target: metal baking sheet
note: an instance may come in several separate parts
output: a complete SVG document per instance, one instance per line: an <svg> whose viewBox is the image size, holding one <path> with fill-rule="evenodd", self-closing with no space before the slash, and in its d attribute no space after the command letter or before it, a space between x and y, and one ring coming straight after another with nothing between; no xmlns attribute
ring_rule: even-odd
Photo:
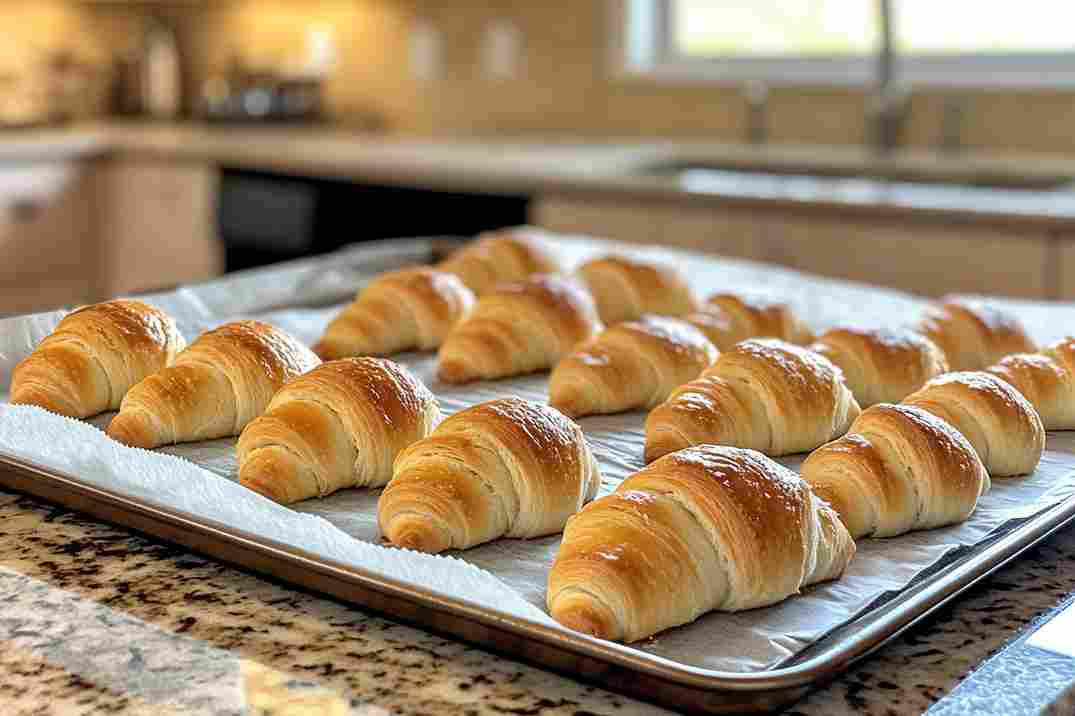
<svg viewBox="0 0 1075 716"><path fill-rule="evenodd" d="M691 633L691 627L675 630L676 635L633 646L611 644L488 609L477 608L465 599L394 580L241 530L241 525L214 523L82 480L79 475L62 474L29 460L0 458L12 470L0 472L0 483L187 546L227 561L390 614L616 689L673 706L709 711L769 708L795 698L808 686L836 675L844 666L893 636L1001 564L1075 518L1075 501L1062 494L1054 505L1034 515L1007 522L1002 530L976 535L974 542L934 563L929 571L904 588L880 595L858 615L827 634L789 650L789 656L761 669L742 671L707 668L705 660L686 658L681 635ZM303 274L301 290L280 280L280 300L274 304L273 318L283 325L308 318L305 309L290 309L286 296L302 295L303 303L331 303L334 295L321 284L320 300L310 301L308 287L325 283L317 270ZM345 493L335 500L347 509L333 511L315 501L299 507L305 511L346 517L348 511L361 515L370 496ZM221 474L229 474L231 441L217 441L217 460L198 461ZM219 297L241 307L246 276L221 283ZM617 465L604 464L609 490L620 477L637 467L626 454ZM494 396L463 392L455 396L436 391L450 411L473 401ZM614 428L617 420L600 418L582 422L590 439L603 444L602 429ZM1052 461L1065 464L1070 435L1051 435ZM467 560L496 569L497 546ZM543 377L532 377L534 385L521 388L542 391ZM416 357L408 361L429 379L420 362L428 358ZM421 251L412 246L405 258L421 260ZM712 615L704 619L717 624L728 615ZM551 538L545 548L553 550L557 541ZM526 592L526 580L513 585ZM541 594L528 594L528 599L540 601ZM360 525L348 532L362 534Z"/></svg>

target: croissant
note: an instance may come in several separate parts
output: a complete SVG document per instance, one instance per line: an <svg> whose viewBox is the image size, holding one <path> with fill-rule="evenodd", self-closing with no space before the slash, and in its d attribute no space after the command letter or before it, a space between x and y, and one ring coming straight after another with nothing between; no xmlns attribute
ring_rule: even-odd
<svg viewBox="0 0 1075 716"><path fill-rule="evenodd" d="M13 371L10 390L12 403L35 405L64 416L84 418L118 408L121 400L130 388L145 377L171 364L185 345L173 319L163 311L139 301L119 299L83 307L65 316L51 333Z"/></svg>
<svg viewBox="0 0 1075 716"><path fill-rule="evenodd" d="M383 536L398 546L428 552L467 548L502 537L531 538L560 532L568 518L595 496L601 481L599 470L580 428L553 408L511 397L480 404L450 416L430 436L407 447L396 459L393 477L378 501L378 520Z"/></svg>
<svg viewBox="0 0 1075 716"><path fill-rule="evenodd" d="M645 424L645 458L647 462L688 446L709 443L754 449L773 456L808 451L844 433L859 413L859 406L844 382L838 368L817 353L774 339L750 339L739 343L719 357L699 378L676 389L668 400L650 412Z"/></svg>
<svg viewBox="0 0 1075 716"><path fill-rule="evenodd" d="M562 267L552 246L553 235L535 227L521 226L489 232L479 235L476 240L459 249L436 267L442 271L454 274L479 297L500 283L518 281L534 274L561 273Z"/></svg>
<svg viewBox="0 0 1075 716"><path fill-rule="evenodd" d="M1035 407L1046 430L1075 430L1075 338L1068 337L1042 350L1040 354L1017 354L1006 357L987 370L1015 387Z"/></svg>
<svg viewBox="0 0 1075 716"><path fill-rule="evenodd" d="M585 290L569 279L546 275L532 277L520 282L500 285L497 289L481 297L469 317L458 324L446 338L439 352L439 377L446 382L457 383L519 375L549 369L571 350L600 331L602 326L591 298Z"/></svg>
<svg viewBox="0 0 1075 716"><path fill-rule="evenodd" d="M991 481L975 450L959 431L943 420L920 408L908 405L878 404L863 411L846 435L812 452L801 466L800 473L811 485L816 495L834 507L853 538L896 536L912 530L929 529L965 521L975 509L979 496L988 491Z"/></svg>
<svg viewBox="0 0 1075 716"><path fill-rule="evenodd" d="M790 307L786 304L755 296L739 296L731 294L717 294L710 297L699 310L688 315L685 319L701 329L720 351L727 351L738 342L750 338L773 337L793 344L804 345L813 341L813 334L796 316Z"/></svg>
<svg viewBox="0 0 1075 716"><path fill-rule="evenodd" d="M1034 352L1036 347L1016 318L1004 312L978 301L955 299L945 299L930 308L920 325L920 330L943 350L951 371L981 370L1010 354L1024 352Z"/></svg>
<svg viewBox="0 0 1075 716"><path fill-rule="evenodd" d="M265 413L244 428L237 443L240 483L284 505L351 487L381 487L389 481L395 456L405 447L429 434L441 417L435 396L408 369L392 361L375 358L348 358L326 363L284 385L273 397Z"/></svg>
<svg viewBox="0 0 1075 716"><path fill-rule="evenodd" d="M861 408L884 402L898 402L933 378L949 370L944 355L932 341L909 329L862 330L847 328L839 328L825 332L810 348L824 356L842 370L846 382Z"/></svg>
<svg viewBox="0 0 1075 716"><path fill-rule="evenodd" d="M774 604L798 592L803 586L840 577L855 553L855 544L832 508L813 495L808 484L791 471L752 450L704 445L669 454L623 481L614 492L590 504L570 520L548 579L547 604L552 617L567 627L600 638L630 642L691 621L711 610L736 611Z"/></svg>
<svg viewBox="0 0 1075 716"><path fill-rule="evenodd" d="M291 379L321 363L311 351L285 332L265 323L250 320L228 323L204 334L177 356L173 365L149 376L131 388L120 405L120 411L112 420L106 432L109 436L129 446L151 448L173 443L204 440L236 435L252 420L263 412L275 392Z"/></svg>
<svg viewBox="0 0 1075 716"><path fill-rule="evenodd" d="M411 349L428 350L438 348L451 328L469 313L474 303L474 295L455 275L426 268L412 268L387 273L375 279L330 323L314 350L322 359L329 360L350 356L371 355L387 355Z"/></svg>
<svg viewBox="0 0 1075 716"><path fill-rule="evenodd" d="M932 380L924 387L906 398L904 404L918 407L948 422L967 438L991 476L1005 476L1025 474L1033 471L1041 458L1045 443L1045 432L1040 418L1032 406L1015 388L995 376L985 372L948 373Z"/></svg>
<svg viewBox="0 0 1075 716"><path fill-rule="evenodd" d="M608 256L589 261L580 267L578 273L592 294L602 321L608 324L637 319L646 313L673 316L684 316L696 307L696 300L690 288L677 270L670 267L622 256Z"/></svg>
<svg viewBox="0 0 1075 716"><path fill-rule="evenodd" d="M559 362L549 378L550 405L571 417L622 412L634 409L649 409L666 400L675 388L695 378L716 359L718 352L709 340L694 327L678 319L644 315L640 320L620 323L605 330Z"/></svg>

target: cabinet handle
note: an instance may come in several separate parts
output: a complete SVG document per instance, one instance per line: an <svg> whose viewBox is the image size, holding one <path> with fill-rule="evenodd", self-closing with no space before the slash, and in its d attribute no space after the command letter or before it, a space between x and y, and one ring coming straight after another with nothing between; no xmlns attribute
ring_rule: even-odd
<svg viewBox="0 0 1075 716"><path fill-rule="evenodd" d="M40 202L29 199L16 199L10 206L10 212L14 221L18 223L28 223L36 219L42 213L43 207Z"/></svg>

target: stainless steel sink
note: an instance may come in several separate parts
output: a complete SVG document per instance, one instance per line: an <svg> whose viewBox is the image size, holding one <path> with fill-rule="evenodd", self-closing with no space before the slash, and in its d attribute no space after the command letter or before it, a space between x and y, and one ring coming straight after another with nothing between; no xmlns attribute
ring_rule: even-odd
<svg viewBox="0 0 1075 716"><path fill-rule="evenodd" d="M705 180L707 175L713 178L731 179L731 175L740 174L758 178L762 177L831 180L855 180L888 183L894 182L927 185L1032 191L1048 191L1066 188L1075 181L1075 177L1049 174L1021 174L1013 172L968 168L964 170L939 169L935 170L912 167L879 165L859 167L838 167L816 164L776 161L757 162L751 161L707 161L671 160L646 164L639 168L639 173L652 176L675 176L693 180Z"/></svg>

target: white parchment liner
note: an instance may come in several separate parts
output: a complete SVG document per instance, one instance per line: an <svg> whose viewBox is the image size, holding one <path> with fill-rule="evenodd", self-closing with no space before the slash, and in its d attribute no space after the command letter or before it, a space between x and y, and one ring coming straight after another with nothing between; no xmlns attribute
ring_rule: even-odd
<svg viewBox="0 0 1075 716"><path fill-rule="evenodd" d="M324 556L475 602L486 608L554 625L544 610L545 578L560 539L503 540L443 558L380 547L374 509L380 490L348 490L286 509L235 484L234 439L175 446L152 453L120 446L89 425L25 407L0 405L0 451L120 492L208 520L226 524ZM1029 477L997 479L970 521L963 525L884 540L863 540L852 566L841 580L809 589L777 606L735 614L712 613L687 626L666 632L635 647L687 664L716 670L753 671L772 668L847 621L880 596L903 588L916 576L959 547L973 545L1009 521L1029 516L1075 493L1075 433L1053 433L1039 469ZM287 308L342 300L378 272L428 256L428 241L411 240L367 244L329 256L243 274L145 299L172 312L189 341L205 329L239 317L257 317L283 327L311 344L339 307ZM902 293L805 275L780 268L677 251L575 239L561 243L570 266L594 254L615 250L645 255L680 267L702 296L719 290L750 292L788 300L817 331L836 325L875 326L908 323L918 318L926 302ZM644 412L580 420L604 474L602 495L642 465ZM436 394L446 415L488 399L510 395L536 400L547 399L547 374L460 387L443 384L435 379L435 360L432 355L406 354L396 358L416 372ZM0 391L7 392L11 370L62 317L62 311L0 321ZM1063 337L1066 326L1075 326L1075 305L996 300L1020 316L1036 340L1043 342ZM89 421L103 428L111 414ZM795 469L802 458L781 461Z"/></svg>

